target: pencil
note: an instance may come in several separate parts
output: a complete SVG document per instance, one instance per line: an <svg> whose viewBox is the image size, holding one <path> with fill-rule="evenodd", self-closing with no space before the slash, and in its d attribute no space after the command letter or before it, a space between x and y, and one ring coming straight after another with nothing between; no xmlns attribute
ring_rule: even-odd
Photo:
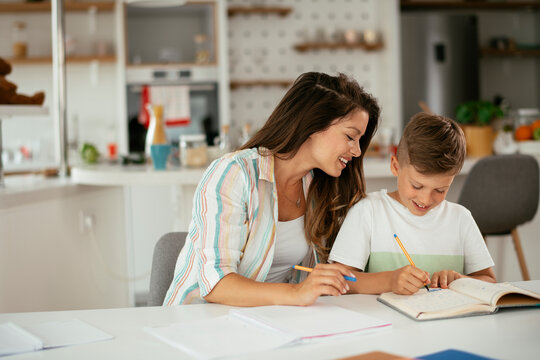
<svg viewBox="0 0 540 360"><path fill-rule="evenodd" d="M291 268L298 270L309 272L312 272L313 270L314 269L298 265L295 265ZM356 282L356 278L345 275L343 275L345 279L349 281Z"/></svg>
<svg viewBox="0 0 540 360"><path fill-rule="evenodd" d="M416 267L412 259L404 247L399 238L396 233L395 235L394 233L394 237L400 247L411 265L414 267ZM430 291L428 286L426 285L424 285L424 286L428 292Z"/></svg>

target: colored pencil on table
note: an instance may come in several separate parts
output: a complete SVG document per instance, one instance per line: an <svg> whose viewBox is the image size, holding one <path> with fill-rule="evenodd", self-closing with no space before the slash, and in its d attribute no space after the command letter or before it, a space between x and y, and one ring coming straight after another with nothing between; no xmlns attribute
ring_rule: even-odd
<svg viewBox="0 0 540 360"><path fill-rule="evenodd" d="M412 259L404 247L399 238L396 233L395 235L394 233L394 237L400 247L411 265L414 267L416 267ZM428 292L430 291L428 286L426 285L424 285L424 286Z"/></svg>

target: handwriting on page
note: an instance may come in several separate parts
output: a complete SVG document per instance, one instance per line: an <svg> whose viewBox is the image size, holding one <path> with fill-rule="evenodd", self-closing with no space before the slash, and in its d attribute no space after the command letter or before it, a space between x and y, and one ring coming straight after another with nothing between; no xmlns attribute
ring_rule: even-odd
<svg viewBox="0 0 540 360"><path fill-rule="evenodd" d="M399 295L391 294L399 299L400 303L412 309L425 312L437 311L460 306L480 303L477 301L469 297L453 291L445 289L441 289L440 291L433 291L427 292L422 290L413 295Z"/></svg>

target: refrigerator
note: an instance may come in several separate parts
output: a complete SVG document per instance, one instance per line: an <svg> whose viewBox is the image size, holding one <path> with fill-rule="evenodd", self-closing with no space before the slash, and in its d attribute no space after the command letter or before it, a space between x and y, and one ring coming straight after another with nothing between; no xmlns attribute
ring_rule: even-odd
<svg viewBox="0 0 540 360"><path fill-rule="evenodd" d="M419 101L424 101L432 112L449 117L455 118L455 109L458 104L468 100L477 100L479 95L478 29L476 15L444 13L413 12L401 14L402 74L403 116L405 125L412 115L420 111Z"/></svg>

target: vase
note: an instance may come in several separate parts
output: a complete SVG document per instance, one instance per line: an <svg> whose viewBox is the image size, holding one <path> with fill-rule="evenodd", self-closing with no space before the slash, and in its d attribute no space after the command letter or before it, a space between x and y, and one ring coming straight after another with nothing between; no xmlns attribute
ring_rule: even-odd
<svg viewBox="0 0 540 360"><path fill-rule="evenodd" d="M462 126L467 144L467 156L472 157L483 157L488 156L493 154L493 150L494 132L492 126L482 126L466 125Z"/></svg>
<svg viewBox="0 0 540 360"><path fill-rule="evenodd" d="M145 153L147 157L151 157L151 145L167 144L167 139L165 131L165 125L163 119L163 105L153 105L147 104L147 109L149 113L150 117L150 121L146 136L145 143Z"/></svg>

